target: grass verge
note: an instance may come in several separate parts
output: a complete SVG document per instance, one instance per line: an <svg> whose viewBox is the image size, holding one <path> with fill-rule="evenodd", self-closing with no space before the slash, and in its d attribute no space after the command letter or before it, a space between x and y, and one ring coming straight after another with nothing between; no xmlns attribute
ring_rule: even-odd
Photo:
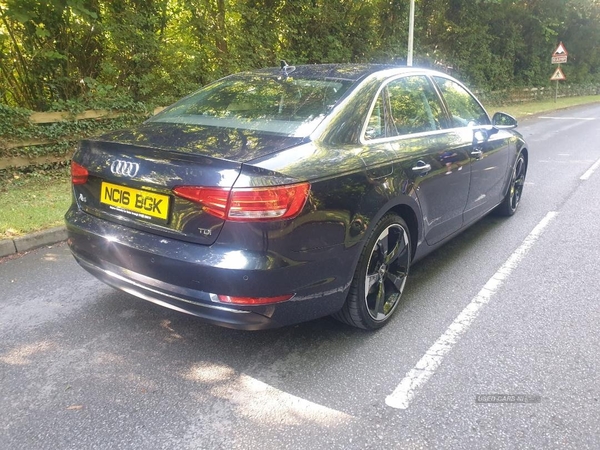
<svg viewBox="0 0 600 450"><path fill-rule="evenodd" d="M593 96L572 97L564 98L560 98L555 102L552 100L499 106L495 105L485 105L486 108L491 115L498 110L512 115L517 118L523 118L559 109L593 103L600 103L600 95L595 95Z"/></svg>
<svg viewBox="0 0 600 450"><path fill-rule="evenodd" d="M68 168L62 168L46 171L38 171L34 173L22 173L8 174L0 178L0 239L9 239L29 233L63 224L63 216L71 202L70 183ZM586 104L600 102L600 95L595 96L560 98L556 103L552 100L548 101L501 106L486 105L486 109L492 114L496 111L502 111L521 119L530 116L564 108Z"/></svg>
<svg viewBox="0 0 600 450"><path fill-rule="evenodd" d="M70 177L66 168L61 168L48 171L42 171L34 173L18 173L7 175L1 180L0 187L0 239L9 239L33 232L64 224L63 217L69 206L71 200L70 183Z"/></svg>

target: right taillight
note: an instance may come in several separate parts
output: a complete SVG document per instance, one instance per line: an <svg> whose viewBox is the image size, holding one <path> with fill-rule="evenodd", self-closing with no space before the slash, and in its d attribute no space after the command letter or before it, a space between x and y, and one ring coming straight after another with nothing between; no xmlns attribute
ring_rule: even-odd
<svg viewBox="0 0 600 450"><path fill-rule="evenodd" d="M79 185L84 184L87 182L89 174L88 170L84 167L72 161L71 164L71 179L73 185Z"/></svg>
<svg viewBox="0 0 600 450"><path fill-rule="evenodd" d="M174 191L177 195L201 204L206 212L223 219L234 221L263 221L289 219L297 216L305 205L310 189L310 183L298 183L300 184L266 187L244 188L211 188L188 186L175 187Z"/></svg>

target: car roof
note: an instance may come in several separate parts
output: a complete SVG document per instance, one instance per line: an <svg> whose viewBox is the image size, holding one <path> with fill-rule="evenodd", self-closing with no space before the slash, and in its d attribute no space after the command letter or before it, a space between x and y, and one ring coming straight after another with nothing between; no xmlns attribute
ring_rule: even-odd
<svg viewBox="0 0 600 450"><path fill-rule="evenodd" d="M400 72L422 71L427 69L387 64L315 64L311 65L304 65L288 66L287 73L290 77L305 78L330 78L350 81L354 82L374 73L386 70L396 69ZM281 75L282 69L278 67L271 67L246 72L243 74L268 75Z"/></svg>

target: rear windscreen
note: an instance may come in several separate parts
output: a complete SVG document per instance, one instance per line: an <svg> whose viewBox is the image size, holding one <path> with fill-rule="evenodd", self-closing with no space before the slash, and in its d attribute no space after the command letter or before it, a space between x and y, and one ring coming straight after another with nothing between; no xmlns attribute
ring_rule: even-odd
<svg viewBox="0 0 600 450"><path fill-rule="evenodd" d="M185 98L149 120L151 122L162 122L249 129L299 137L309 135L345 92L351 83L350 81L334 79L296 79L292 77L270 77L249 75L247 76L232 76L216 82Z"/></svg>

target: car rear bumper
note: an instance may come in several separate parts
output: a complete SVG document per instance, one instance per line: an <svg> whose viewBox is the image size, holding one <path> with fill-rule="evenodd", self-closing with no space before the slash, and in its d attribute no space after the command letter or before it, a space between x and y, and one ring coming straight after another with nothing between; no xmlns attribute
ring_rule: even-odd
<svg viewBox="0 0 600 450"><path fill-rule="evenodd" d="M65 217L67 225L69 247L78 263L98 279L118 289L154 303L182 312L194 315L207 322L231 328L252 330L278 327L323 317L339 310L345 301L352 278L354 251L336 246L313 255L304 253L297 258L284 257L268 252L252 252L222 248L217 245L208 246L176 240L137 230L104 220L72 208ZM236 305L219 302L215 294L251 297L274 297L293 293L292 300L273 304L256 306Z"/></svg>

